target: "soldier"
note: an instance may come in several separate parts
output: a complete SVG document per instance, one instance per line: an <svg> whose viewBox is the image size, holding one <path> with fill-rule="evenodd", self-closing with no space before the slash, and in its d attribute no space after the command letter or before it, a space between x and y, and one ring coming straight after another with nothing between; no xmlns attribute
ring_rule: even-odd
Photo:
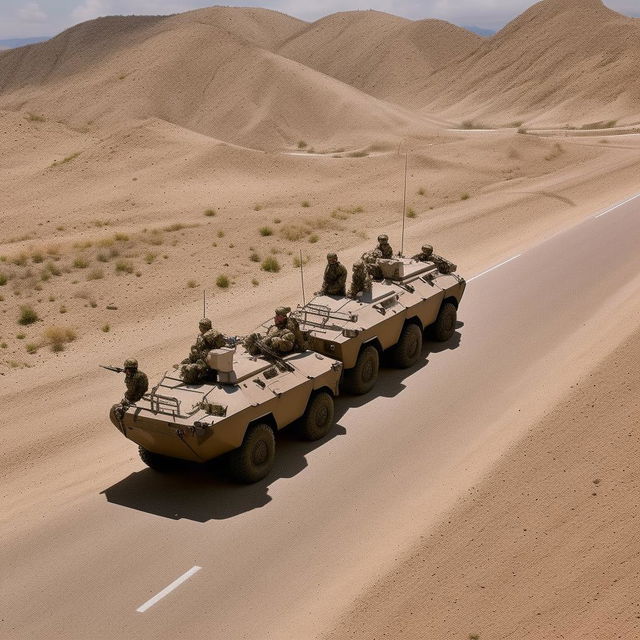
<svg viewBox="0 0 640 640"><path fill-rule="evenodd" d="M432 257L433 253L433 248L430 244L426 244L421 246L421 252L413 256L412 259L417 261L424 262L430 261Z"/></svg>
<svg viewBox="0 0 640 640"><path fill-rule="evenodd" d="M352 279L349 294L349 298L356 299L360 293L371 288L371 278L368 273L364 262L360 260L354 263L352 269Z"/></svg>
<svg viewBox="0 0 640 640"><path fill-rule="evenodd" d="M289 307L278 307L275 311L274 324L269 328L265 337L258 333L250 334L244 341L244 345L247 351L252 355L258 355L262 353L259 346L259 342L278 354L287 354L294 350L294 347L303 348L298 342L294 328L293 320L287 316L291 310Z"/></svg>
<svg viewBox="0 0 640 640"><path fill-rule="evenodd" d="M125 383L127 390L124 397L124 402L129 403L134 403L141 399L148 389L148 379L145 373L138 369L138 363L136 359L128 359L124 361Z"/></svg>
<svg viewBox="0 0 640 640"><path fill-rule="evenodd" d="M383 278L382 270L378 264L378 260L382 257L382 253L378 248L363 253L361 259L365 266L366 271L372 279L378 280Z"/></svg>
<svg viewBox="0 0 640 640"><path fill-rule="evenodd" d="M205 380L210 372L208 365L206 363L207 356L210 350L220 348L226 345L225 336L215 329L213 329L211 320L207 318L202 318L199 323L200 334L197 336L195 344L191 347L189 356L183 361L180 374L183 381L188 384L197 384Z"/></svg>
<svg viewBox="0 0 640 640"><path fill-rule="evenodd" d="M346 292L345 288L347 275L347 270L338 260L337 254L333 253L327 253L327 265L325 269L322 287L318 295L329 295L344 296Z"/></svg>
<svg viewBox="0 0 640 640"><path fill-rule="evenodd" d="M378 246L375 248L381 253L381 257L385 259L389 259L393 257L393 250L389 243L388 237L385 233L378 236Z"/></svg>

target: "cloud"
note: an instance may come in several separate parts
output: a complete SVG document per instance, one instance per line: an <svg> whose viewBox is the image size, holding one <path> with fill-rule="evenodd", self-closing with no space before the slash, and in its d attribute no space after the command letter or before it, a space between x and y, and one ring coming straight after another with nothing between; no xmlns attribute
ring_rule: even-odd
<svg viewBox="0 0 640 640"><path fill-rule="evenodd" d="M28 2L18 10L17 14L20 21L31 23L44 23L48 21L48 17L37 2Z"/></svg>
<svg viewBox="0 0 640 640"><path fill-rule="evenodd" d="M73 9L71 13L71 17L74 22L82 22L114 13L110 0L85 0L84 2Z"/></svg>

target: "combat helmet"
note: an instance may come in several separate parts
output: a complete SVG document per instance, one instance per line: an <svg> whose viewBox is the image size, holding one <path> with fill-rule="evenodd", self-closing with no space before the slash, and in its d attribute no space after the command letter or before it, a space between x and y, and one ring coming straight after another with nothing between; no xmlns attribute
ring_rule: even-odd
<svg viewBox="0 0 640 640"><path fill-rule="evenodd" d="M337 254L334 252L328 252L326 258L327 256L327 260L333 260L333 259L337 260L338 258Z"/></svg>
<svg viewBox="0 0 640 640"><path fill-rule="evenodd" d="M423 254L427 257L430 257L433 253L433 246L429 244L424 244L426 245L422 245L421 250Z"/></svg>
<svg viewBox="0 0 640 640"><path fill-rule="evenodd" d="M130 358L125 360L123 369L137 369L138 367L138 362L135 358Z"/></svg>
<svg viewBox="0 0 640 640"><path fill-rule="evenodd" d="M275 315L278 316L285 317L290 313L291 309L290 307L282 306L275 308Z"/></svg>
<svg viewBox="0 0 640 640"><path fill-rule="evenodd" d="M388 243L389 239L387 234L380 234L377 239L380 244L384 244Z"/></svg>
<svg viewBox="0 0 640 640"><path fill-rule="evenodd" d="M204 329L207 331L211 329L212 327L212 323L210 319L208 318L202 318L199 322L199 327L200 329Z"/></svg>

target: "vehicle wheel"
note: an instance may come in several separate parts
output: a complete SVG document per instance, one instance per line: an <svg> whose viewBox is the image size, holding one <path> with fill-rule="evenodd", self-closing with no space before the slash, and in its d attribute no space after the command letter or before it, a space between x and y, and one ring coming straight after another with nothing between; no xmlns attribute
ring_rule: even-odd
<svg viewBox="0 0 640 640"><path fill-rule="evenodd" d="M174 458L155 453L148 450L141 446L139 446L139 455L142 461L150 468L159 472L167 472L172 470L175 468L177 460Z"/></svg>
<svg viewBox="0 0 640 640"><path fill-rule="evenodd" d="M347 391L352 394L357 395L365 394L373 388L377 380L379 368L379 355L377 350L373 345L368 345L362 349L356 362L355 367L344 372L344 386Z"/></svg>
<svg viewBox="0 0 640 640"><path fill-rule="evenodd" d="M241 446L229 453L230 470L235 479L244 483L251 483L256 482L266 477L273 467L275 456L275 437L272 429L267 424L259 423L248 428Z"/></svg>
<svg viewBox="0 0 640 640"><path fill-rule="evenodd" d="M333 426L334 410L334 404L332 396L325 391L321 391L314 394L310 399L304 414L300 421L299 432L304 439L312 441L318 440L326 436Z"/></svg>
<svg viewBox="0 0 640 640"><path fill-rule="evenodd" d="M400 368L408 368L415 364L421 355L422 349L422 332L419 326L411 323L404 326L397 344L392 351L392 361L394 366Z"/></svg>
<svg viewBox="0 0 640 640"><path fill-rule="evenodd" d="M431 334L434 340L442 342L448 341L454 335L457 316L456 306L451 303L446 302L442 305L435 322L431 327Z"/></svg>

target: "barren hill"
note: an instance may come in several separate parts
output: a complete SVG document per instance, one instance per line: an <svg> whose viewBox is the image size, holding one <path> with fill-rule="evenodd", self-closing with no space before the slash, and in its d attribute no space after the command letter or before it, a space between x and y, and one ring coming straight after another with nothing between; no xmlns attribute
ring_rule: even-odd
<svg viewBox="0 0 640 640"><path fill-rule="evenodd" d="M599 0L545 0L532 7L483 44L465 60L449 65L424 82L418 96L427 112L436 111L454 118L475 118L496 124L518 120L533 124L576 125L597 121L636 120L640 117L640 86L637 81L637 71L640 61L640 19L628 18L609 9Z"/></svg>
<svg viewBox="0 0 640 640"><path fill-rule="evenodd" d="M0 54L0 108L38 113L80 127L90 123L116 125L122 122L157 117L218 139L250 147L266 149L289 146L302 139L312 144L346 146L372 143L402 134L408 126L420 126L421 118L369 96L341 82L272 52L307 24L280 13L265 10L215 7L167 17L102 18L73 28L46 43Z"/></svg>
<svg viewBox="0 0 640 640"><path fill-rule="evenodd" d="M312 24L283 45L279 53L340 80L379 98L411 104L416 83L422 81L437 69L458 57L467 55L479 47L484 38L444 21L432 19L413 21L377 11L353 11L332 14Z"/></svg>

